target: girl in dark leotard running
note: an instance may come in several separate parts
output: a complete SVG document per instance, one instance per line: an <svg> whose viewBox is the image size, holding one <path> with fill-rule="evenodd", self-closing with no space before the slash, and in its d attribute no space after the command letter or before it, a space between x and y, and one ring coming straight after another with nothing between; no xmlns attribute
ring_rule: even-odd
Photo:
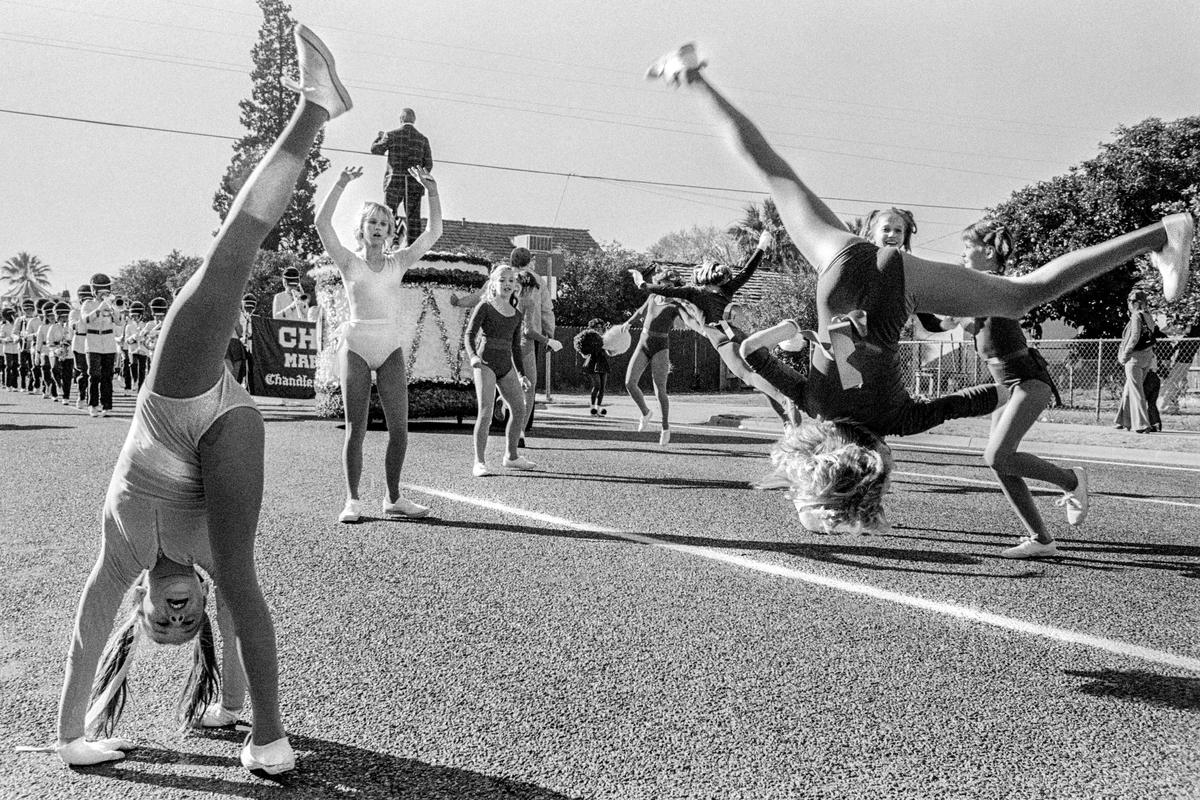
<svg viewBox="0 0 1200 800"><path fill-rule="evenodd" d="M818 331L806 334L811 338L809 375L806 380L775 363L765 348L803 333L790 321L750 337L740 346L749 363L795 397L800 408L815 419L800 426L781 446L781 461L793 482L792 497L805 527L811 530L869 530L886 524L882 504L891 471L891 454L881 438L887 434L917 433L953 416L991 412L1007 397L1006 387L978 388L928 402L915 401L905 391L898 365L899 332L912 310L958 316L1019 318L1029 309L1068 292L1147 252L1162 274L1165 298L1175 300L1185 291L1194 221L1183 213L1110 241L1060 256L1034 272L1016 277L989 275L954 264L925 260L893 248L880 248L847 231L841 220L797 175L790 165L770 146L755 125L721 95L705 77L693 45L688 44L657 61L647 75L683 87L696 96L739 153L768 185L788 233L817 273Z"/></svg>

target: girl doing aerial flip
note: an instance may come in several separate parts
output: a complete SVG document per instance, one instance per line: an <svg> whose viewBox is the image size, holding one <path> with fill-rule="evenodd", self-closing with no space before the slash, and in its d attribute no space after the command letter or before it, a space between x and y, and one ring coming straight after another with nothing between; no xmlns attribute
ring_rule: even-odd
<svg viewBox="0 0 1200 800"><path fill-rule="evenodd" d="M443 231L438 188L431 174L421 166L409 169L412 179L424 185L429 197L430 220L427 229L408 246L385 252L396 234L394 217L386 206L372 202L365 203L354 232L357 247L354 251L343 246L332 226L332 214L347 184L363 175L361 166L344 169L319 209L315 222L319 236L343 278L350 315L342 330L342 345L338 355L346 423L343 462L348 497L338 521L346 523L360 520L359 486L362 469L362 449L368 422L373 370L388 429L388 441L385 457L386 496L381 507L385 514L413 518L426 516L430 509L399 496L399 481L407 449L408 401L408 382L401 321L397 316L398 298L404 273L431 249Z"/></svg>
<svg viewBox="0 0 1200 800"><path fill-rule="evenodd" d="M293 769L295 758L281 721L278 693L278 664L273 622L255 571L255 535L262 498L264 425L258 409L225 368L224 356L258 247L285 212L316 136L328 120L350 109L351 100L336 75L332 56L313 32L298 24L294 32L300 67L300 82L284 81L301 99L288 125L238 193L200 269L187 282L170 308L104 503L101 550L80 598L59 709L57 753L66 764L85 765L123 758L131 742L110 737L121 713L135 639L143 635L163 644L194 642L195 663L181 704L185 725L218 726L234 723L248 688L253 707L253 726L240 755L245 768L275 774ZM223 668L218 671L206 603L210 587L217 591L217 618L224 637ZM132 588L134 604L106 646L105 642L123 597Z"/></svg>
<svg viewBox="0 0 1200 800"><path fill-rule="evenodd" d="M1021 317L1028 309L1049 301L1147 252L1162 275L1166 300L1176 300L1185 290L1194 224L1189 214L1180 214L1112 240L1061 256L1029 274L1010 277L963 269L961 265L925 260L891 247L881 248L847 231L842 222L767 142L759 130L706 79L694 46L689 43L652 65L647 77L663 79L694 94L743 159L768 185L789 235L818 274L816 296L818 331L803 333L791 320L748 337L740 348L748 363L788 395L810 417L777 445L778 463L792 483L792 498L805 528L816 531L868 531L886 526L882 503L891 472L891 455L882 437L918 433L954 417L990 413L1007 399L1007 386L977 387L930 401L914 400L904 388L897 355L900 330L913 310L962 317ZM774 361L767 348L802 335L810 341L810 369L806 379Z"/></svg>

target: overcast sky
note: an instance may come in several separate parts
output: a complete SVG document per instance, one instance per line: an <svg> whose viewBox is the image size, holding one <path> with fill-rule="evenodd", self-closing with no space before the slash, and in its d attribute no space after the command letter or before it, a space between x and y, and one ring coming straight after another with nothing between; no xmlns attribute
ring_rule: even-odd
<svg viewBox="0 0 1200 800"><path fill-rule="evenodd" d="M347 195L338 224L348 238L348 215L362 199L382 195L383 158L364 155L377 131L397 126L399 109L411 105L431 141L446 219L587 228L596 239L642 250L667 233L694 225L728 225L762 189L705 124L687 97L642 79L647 63L676 44L695 39L710 62L710 77L759 124L812 187L847 217L890 203L913 208L918 218L917 253L948 258L958 253L958 230L1013 191L1092 157L1116 127L1154 116L1169 119L1200 113L1200 5L1190 0L1138 2L846 2L842 0L736 3L726 0L469 2L296 0L292 12L327 41L356 103L353 112L331 123L325 143L332 165L318 191L346 164L362 164L368 172ZM26 250L51 265L55 289L74 288L96 270L113 273L137 258L160 258L174 248L201 256L218 222L210 200L231 155L231 140L97 125L103 122L239 137L237 102L249 95L250 54L262 16L251 0L0 0L2 181L0 188L0 261ZM712 188L635 185L617 180L643 180Z"/></svg>

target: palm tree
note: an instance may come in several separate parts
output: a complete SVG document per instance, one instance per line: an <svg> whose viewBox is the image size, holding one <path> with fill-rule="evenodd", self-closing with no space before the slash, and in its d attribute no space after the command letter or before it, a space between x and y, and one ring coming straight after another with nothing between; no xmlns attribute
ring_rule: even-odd
<svg viewBox="0 0 1200 800"><path fill-rule="evenodd" d="M0 269L0 278L8 284L7 294L22 297L44 297L50 295L49 265L42 262L38 257L25 252L19 252L17 255L7 260Z"/></svg>
<svg viewBox="0 0 1200 800"><path fill-rule="evenodd" d="M774 200L768 196L760 204L752 202L744 206L742 218L728 229L728 233L736 238L745 253L750 254L754 249L762 232L769 231L775 238L774 252L767 255L769 261L794 270L806 270L811 269L801 255L784 227Z"/></svg>

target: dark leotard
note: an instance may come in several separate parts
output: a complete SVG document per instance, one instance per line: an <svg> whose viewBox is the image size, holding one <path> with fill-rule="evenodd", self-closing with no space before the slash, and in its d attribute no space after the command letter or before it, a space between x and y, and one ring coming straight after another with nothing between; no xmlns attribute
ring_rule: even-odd
<svg viewBox="0 0 1200 800"><path fill-rule="evenodd" d="M682 299L692 302L702 311L706 325L721 321L725 310L737 292L752 276L762 259L764 251L756 249L736 276L722 284L673 286L668 284L652 283L646 284L644 288L651 293L666 297Z"/></svg>
<svg viewBox="0 0 1200 800"><path fill-rule="evenodd" d="M1016 320L999 317L989 317L976 319L975 347L979 355L987 359L988 368L997 383L1013 387L1027 380L1034 379L1045 382L1051 389L1057 405L1061 405L1061 397L1050 373L1046 361L1036 349L1028 347L1024 334Z"/></svg>
<svg viewBox="0 0 1200 800"><path fill-rule="evenodd" d="M658 352L669 349L669 334L679 314L679 306L663 301L657 301L652 297L646 301L645 321L637 347L637 351L643 353L647 359L652 359Z"/></svg>
<svg viewBox="0 0 1200 800"><path fill-rule="evenodd" d="M810 367L807 379L777 360L763 347L747 355L747 364L790 398L806 413L818 419L854 423L878 435L909 435L925 431L949 419L988 413L996 407L999 398L994 385L973 387L933 399L913 399L905 389L899 362L899 335L914 305L905 292L904 265L899 250L879 247L859 240L841 251L819 277L817 285L818 339L828 343L831 318L857 310L867 312L866 333L856 337L854 353L849 356L849 363L862 374L862 386L844 388L836 362L822 348L810 347Z"/></svg>
<svg viewBox="0 0 1200 800"><path fill-rule="evenodd" d="M464 339L464 347L470 360L478 356L485 365L493 371L498 381L508 374L514 365L523 376L523 363L520 348L522 314L518 309L510 316L506 316L494 308L490 302L484 301L476 305L471 314ZM476 349L477 336L480 345Z"/></svg>

